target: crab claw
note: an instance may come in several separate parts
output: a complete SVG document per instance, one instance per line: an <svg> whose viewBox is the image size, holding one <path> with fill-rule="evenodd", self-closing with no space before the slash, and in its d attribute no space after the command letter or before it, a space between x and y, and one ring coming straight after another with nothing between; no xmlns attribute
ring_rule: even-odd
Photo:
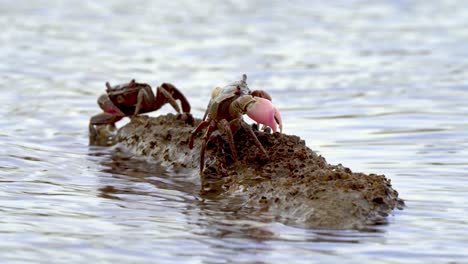
<svg viewBox="0 0 468 264"><path fill-rule="evenodd" d="M272 128L273 132L277 132L277 123L279 126L280 132L282 132L282 121L280 113L272 103L268 100L264 98L258 97L253 97L254 102L249 104L246 110L246 114L252 119L257 122L268 126Z"/></svg>

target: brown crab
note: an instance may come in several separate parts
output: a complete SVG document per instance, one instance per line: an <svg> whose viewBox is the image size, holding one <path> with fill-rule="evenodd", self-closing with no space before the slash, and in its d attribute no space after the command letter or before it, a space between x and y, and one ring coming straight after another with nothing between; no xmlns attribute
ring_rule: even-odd
<svg viewBox="0 0 468 264"><path fill-rule="evenodd" d="M164 83L156 88L156 97L152 91L151 86L145 83L139 83L132 79L129 83L113 86L106 82L106 94L101 95L98 99L98 104L104 112L91 117L89 124L89 130L90 140L94 141L98 135L95 126L108 125L115 129L115 123L127 116L133 117L141 113L145 113L154 111L160 109L164 104L169 103L179 113L181 113L180 107L175 100L180 100L183 113L190 113L190 104L182 93L173 85L169 83Z"/></svg>
<svg viewBox="0 0 468 264"><path fill-rule="evenodd" d="M257 122L263 124L272 128L273 132L277 131L277 124L282 131L282 122L280 113L271 102L271 96L264 91L260 90L251 91L248 87L246 81L247 77L244 73L242 80L233 83L222 88L217 87L213 92L202 122L198 126L191 134L189 141L189 147L193 149L194 139L198 132L207 127L209 127L203 137L204 141L201 149L200 158L200 174L203 174L204 162L204 154L211 135L217 129L226 134L231 149L233 158L236 163L238 159L236 148L234 142L233 133L242 127L250 134L258 148L267 156L267 153L258 139L250 126L243 120L242 116L246 114L252 119Z"/></svg>

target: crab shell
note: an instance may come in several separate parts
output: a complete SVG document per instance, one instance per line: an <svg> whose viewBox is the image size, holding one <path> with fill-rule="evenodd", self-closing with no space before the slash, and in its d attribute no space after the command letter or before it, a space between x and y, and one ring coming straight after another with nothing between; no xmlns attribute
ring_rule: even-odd
<svg viewBox="0 0 468 264"><path fill-rule="evenodd" d="M247 76L244 74L242 80L238 81L237 81L222 88L217 87L212 93L212 98L215 102L220 103L230 98L238 96L247 95L251 93L250 89L247 85L246 80Z"/></svg>
<svg viewBox="0 0 468 264"><path fill-rule="evenodd" d="M138 100L138 95L141 89L147 89L152 95L151 86L145 83L138 83L133 79L127 84L123 84L112 86L107 82L106 85L107 88L106 91L108 97L114 106L106 112L110 113L115 114L114 112L119 112L125 115L129 115L133 114L136 105Z"/></svg>

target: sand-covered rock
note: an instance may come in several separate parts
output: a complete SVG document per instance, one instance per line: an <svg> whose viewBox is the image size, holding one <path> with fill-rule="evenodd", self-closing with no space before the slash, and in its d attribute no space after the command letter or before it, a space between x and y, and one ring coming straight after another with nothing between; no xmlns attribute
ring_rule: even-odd
<svg viewBox="0 0 468 264"><path fill-rule="evenodd" d="M256 131L257 136L269 155L265 157L244 130L239 130L234 136L237 146L239 161L234 164L229 146L223 135L215 134L207 147L205 168L201 179L201 195L213 197L218 196L242 198L243 207L270 212L278 221L293 225L314 228L341 229L362 228L369 224L383 223L394 208L402 206L403 202L398 197L397 191L392 188L390 181L384 175L353 173L350 169L340 165L331 165L322 157L306 146L304 141L295 136L278 133L273 134ZM189 149L188 142L191 132L200 121L188 115L175 115L170 114L154 118L143 116L134 119L118 131L116 140L136 154L151 157L173 167L199 170L200 148L202 143L201 134L197 138L193 149Z"/></svg>

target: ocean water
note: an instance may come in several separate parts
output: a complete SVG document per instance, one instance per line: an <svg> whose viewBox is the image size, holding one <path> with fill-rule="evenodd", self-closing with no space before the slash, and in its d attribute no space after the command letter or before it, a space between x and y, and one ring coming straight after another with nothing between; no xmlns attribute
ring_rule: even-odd
<svg viewBox="0 0 468 264"><path fill-rule="evenodd" d="M468 16L467 1L240 1L122 1L0 0L0 74L3 84L0 89L0 255L3 263L324 263L330 262L361 263L468 263L468 217ZM345 230L341 231L301 229L273 221L266 215L243 215L233 210L235 201L203 199L199 194L199 182L192 172L176 171L160 166L157 161L132 156L119 148L88 146L88 117L100 112L95 100L105 89L104 83L118 84L134 79L156 86L163 82L171 82L181 89L192 103L194 116L202 116L212 89L240 79L243 72L247 74L250 88L267 90L282 113L285 133L298 135L332 164L340 163L358 172L385 174L405 201L406 209L391 214L386 225L373 226L366 230ZM151 116L173 111L168 105Z"/></svg>

